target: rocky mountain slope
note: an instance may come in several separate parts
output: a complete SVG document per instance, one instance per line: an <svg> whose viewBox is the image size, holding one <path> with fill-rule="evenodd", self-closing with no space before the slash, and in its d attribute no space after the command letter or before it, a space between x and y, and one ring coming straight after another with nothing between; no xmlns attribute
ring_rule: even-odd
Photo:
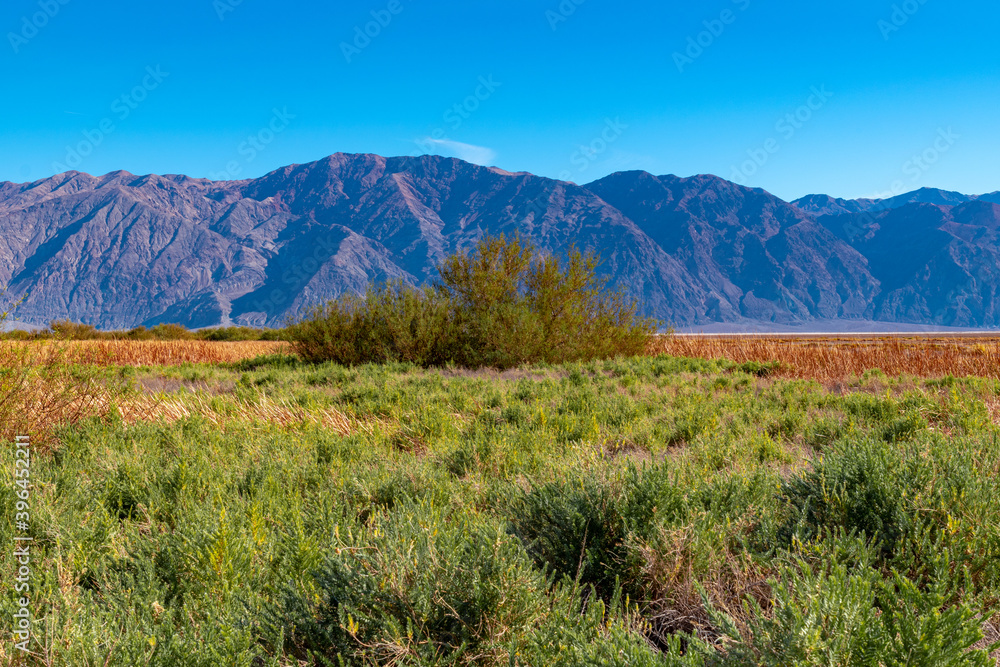
<svg viewBox="0 0 1000 667"><path fill-rule="evenodd" d="M587 187L629 217L669 255L677 258L712 297L702 308L712 321L733 321L743 319L780 323L817 318L862 318L878 289L861 254L801 211L762 190L745 188L713 176L701 176L685 179L672 176L655 177L644 172L618 173L591 184Z"/></svg>
<svg viewBox="0 0 1000 667"><path fill-rule="evenodd" d="M313 163L286 167L254 180L216 182L179 176L137 176L121 171L98 177L72 172L28 184L0 183L0 283L25 300L17 313L22 322L41 324L60 317L112 328L174 321L193 327L221 324L280 325L310 305L348 291L362 291L368 282L397 279L419 284L435 278L435 266L445 255L470 246L485 234L520 232L545 252L563 253L571 244L602 254L602 271L641 301L644 311L678 327L721 322L801 323L819 319L874 319L960 326L997 325L997 231L1000 209L983 196L948 205L901 202L893 206L815 196L791 205L759 189L748 189L712 176L681 178L626 171L584 186L437 157L406 158L337 154ZM906 258L893 258L898 247L907 247Z"/></svg>
<svg viewBox="0 0 1000 667"><path fill-rule="evenodd" d="M872 275L881 286L869 312L873 320L938 324L963 327L1000 327L1000 205L980 199L954 206L918 203L871 214L860 213L820 217L820 223L841 239L849 243L867 258Z"/></svg>

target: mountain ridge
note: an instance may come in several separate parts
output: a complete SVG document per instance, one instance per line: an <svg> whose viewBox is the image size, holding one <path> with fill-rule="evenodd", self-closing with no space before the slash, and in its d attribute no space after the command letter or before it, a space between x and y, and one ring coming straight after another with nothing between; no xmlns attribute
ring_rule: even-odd
<svg viewBox="0 0 1000 667"><path fill-rule="evenodd" d="M993 203L1000 203L1000 192L996 192L979 195L967 195L953 191L925 187L910 192L883 199L860 198L856 199L835 198L828 195L816 194L810 195L794 200L792 204L813 215L837 215L862 212L874 212L897 208L916 203L928 203L951 206L977 201L985 201Z"/></svg>
<svg viewBox="0 0 1000 667"><path fill-rule="evenodd" d="M989 194L926 212L919 201L880 208L816 195L790 204L759 188L746 188L712 175L682 177L635 171L619 172L583 185L435 156L403 157L337 153L317 161L281 167L257 179L214 181L180 175L137 175L121 170L98 176L73 171L25 184L0 182L0 280L16 297L27 295L17 315L31 325L65 317L109 329L174 321L194 328L229 323L272 327L302 314L311 304L388 279L418 284L433 280L437 263L450 253L468 248L486 234L520 233L546 253L563 253L573 245L602 254L602 273L640 301L643 311L677 327L742 322L788 326L829 319L907 321L920 325L1000 326L995 292L983 287L995 279L992 225L1000 218L1000 207L985 207ZM934 264L894 271L884 268L879 248L909 237L949 250L914 255ZM922 235L907 227L919 222L931 230ZM920 290L938 296L920 301ZM952 210L978 201L979 208Z"/></svg>

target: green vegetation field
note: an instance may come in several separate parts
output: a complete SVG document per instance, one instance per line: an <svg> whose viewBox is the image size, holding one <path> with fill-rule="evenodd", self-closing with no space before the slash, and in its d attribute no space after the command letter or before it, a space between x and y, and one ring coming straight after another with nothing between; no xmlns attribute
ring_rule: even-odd
<svg viewBox="0 0 1000 667"><path fill-rule="evenodd" d="M4 629L0 663L50 665L803 665L988 665L1000 587L999 380L889 378L877 372L834 385L775 377L772 366L658 356L505 371L423 370L411 365L311 365L285 355L229 364L104 369L105 378L129 383L113 411L54 429L54 436L33 446L33 655L25 660ZM16 497L14 447L0 451L0 628L7 628L15 610L13 542Z"/></svg>

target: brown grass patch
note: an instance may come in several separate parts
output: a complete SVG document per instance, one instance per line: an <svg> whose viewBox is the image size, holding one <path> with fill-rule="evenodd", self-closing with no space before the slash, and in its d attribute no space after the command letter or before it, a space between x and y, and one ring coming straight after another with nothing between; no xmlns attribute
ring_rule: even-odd
<svg viewBox="0 0 1000 667"><path fill-rule="evenodd" d="M25 350L35 360L43 360L56 344L63 352L64 361L80 364L107 366L172 366L187 363L231 363L266 355L291 353L289 343L270 341L217 342L213 341L76 341L53 343L46 341L16 342L6 340L0 346L14 350Z"/></svg>
<svg viewBox="0 0 1000 667"><path fill-rule="evenodd" d="M743 606L745 600L754 599L765 608L769 607L771 594L767 579L773 572L757 563L747 554L734 554L727 549L713 550L707 556L705 545L697 545L698 537L693 525L679 528L661 528L656 547L648 546L642 548L646 579L649 583L651 635L654 642L662 642L665 637L679 632L690 633L697 631L702 638L715 642L718 638L695 582L702 585L713 607L731 617L742 632L746 626L746 612Z"/></svg>
<svg viewBox="0 0 1000 667"><path fill-rule="evenodd" d="M211 382L200 380L190 380L157 376L141 377L137 383L141 390L150 394L168 394L180 392L194 393L199 391L214 395L224 395L233 393L237 385L231 380Z"/></svg>
<svg viewBox="0 0 1000 667"><path fill-rule="evenodd" d="M987 399L985 402L986 407L993 423L999 425L1000 425L1000 400L996 399Z"/></svg>
<svg viewBox="0 0 1000 667"><path fill-rule="evenodd" d="M64 363L65 356L62 349L53 347L35 353L8 347L0 347L0 439L12 440L17 436L29 436L35 444L45 447L51 443L53 429L56 425L74 423L89 417L107 415L107 398L119 395L125 390L120 383L98 377L92 373L77 371Z"/></svg>
<svg viewBox="0 0 1000 667"><path fill-rule="evenodd" d="M211 398L198 394L182 397L138 395L120 399L115 406L124 423L131 425L143 422L161 422L171 423L195 416L202 417L221 429L234 421L242 423L263 423L287 427L310 423L319 424L343 436L359 432L372 432L373 423L352 418L336 409L328 408L311 412L262 396L256 402L228 398L223 405L213 403Z"/></svg>
<svg viewBox="0 0 1000 667"><path fill-rule="evenodd" d="M962 377L966 376L1000 378L1000 337L915 335L911 336L803 336L794 337L704 336L658 336L650 346L650 353L675 356L714 359L727 359L737 363L778 361L781 365L777 375L784 377L816 380L832 383L858 376L869 370L878 369L890 376L911 375L924 378L951 376Z"/></svg>

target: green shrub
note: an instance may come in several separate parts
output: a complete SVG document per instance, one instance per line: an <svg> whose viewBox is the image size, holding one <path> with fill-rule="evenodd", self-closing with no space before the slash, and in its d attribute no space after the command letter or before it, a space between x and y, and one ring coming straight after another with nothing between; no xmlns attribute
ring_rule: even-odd
<svg viewBox="0 0 1000 667"><path fill-rule="evenodd" d="M248 327L222 327L192 331L179 324L162 324L149 328L140 325L127 330L109 331L98 330L91 325L77 323L67 320L56 320L51 323L47 329L33 332L17 330L0 334L0 338L11 340L58 340L69 341L92 340L129 340L138 341L161 340L169 341L186 340L197 340L230 342L247 341L282 341L287 337L283 329L259 329ZM4 321L4 313L0 312L0 324Z"/></svg>
<svg viewBox="0 0 1000 667"><path fill-rule="evenodd" d="M676 636L666 638L658 651L641 635L645 630L644 624L633 609L628 609L618 590L607 604L599 599L588 599L588 590L568 581L554 587L551 596L551 610L545 619L527 637L526 645L510 658L509 664L515 667L534 667L542 665L549 667L617 667L625 665L632 667L699 667L705 664L703 651L693 650L696 643Z"/></svg>
<svg viewBox="0 0 1000 667"><path fill-rule="evenodd" d="M734 366L733 370L755 376L760 377L768 377L780 371L781 367L780 362L773 361L769 362L750 361Z"/></svg>
<svg viewBox="0 0 1000 667"><path fill-rule="evenodd" d="M398 282L378 288L370 287L364 300L350 294L313 308L302 321L289 327L289 335L295 350L304 360L317 363L331 361L346 365L407 361L423 365L443 364L449 356L449 346L455 338L450 329L454 325L444 303L432 289L415 290Z"/></svg>
<svg viewBox="0 0 1000 667"><path fill-rule="evenodd" d="M192 340L195 338L194 334L181 325L175 324L160 324L153 327L150 330L156 340L170 341L183 340Z"/></svg>
<svg viewBox="0 0 1000 667"><path fill-rule="evenodd" d="M91 340L103 338L102 333L97 330L94 326L85 324L75 323L68 320L58 320L50 323L49 329L56 338L67 340Z"/></svg>
<svg viewBox="0 0 1000 667"><path fill-rule="evenodd" d="M119 466L113 475L107 478L106 485L107 490L104 500L105 507L110 516L122 520L131 519L138 514L140 505L146 501L147 495L147 485L138 476L134 470L124 466Z"/></svg>
<svg viewBox="0 0 1000 667"><path fill-rule="evenodd" d="M273 341L282 340L283 330L271 329L261 329L246 327L229 326L206 329L196 332L195 335L199 340L229 342L252 341Z"/></svg>
<svg viewBox="0 0 1000 667"><path fill-rule="evenodd" d="M897 572L884 581L877 569L869 567L854 568L833 562L817 568L801 560L797 565L782 567L779 577L770 581L773 610L766 611L754 601L748 605L751 612L741 633L732 620L717 613L713 614L716 625L725 629L733 644L721 664L772 667L789 665L899 667L934 667L943 666L992 667L995 663L984 650L970 650L983 636L973 605L968 602L952 605L946 603L952 597L945 584L936 584L922 590ZM940 567L948 569L947 559L941 559Z"/></svg>
<svg viewBox="0 0 1000 667"><path fill-rule="evenodd" d="M139 341L148 340L153 340L156 336L144 326L139 326L125 332L123 338L130 340L135 340Z"/></svg>
<svg viewBox="0 0 1000 667"><path fill-rule="evenodd" d="M911 526L912 518L907 507L905 469L899 451L882 442L863 440L849 443L841 442L824 458L814 464L811 470L790 479L782 488L781 497L785 507L786 521L779 531L779 538L788 545L793 537L803 542L822 537L832 529L842 528L865 536L879 546L884 554L891 554L897 542Z"/></svg>
<svg viewBox="0 0 1000 667"><path fill-rule="evenodd" d="M473 656L500 650L508 633L522 634L537 615L545 581L530 566L516 542L497 529L465 518L449 519L439 511L411 504L367 531L355 531L334 540L323 564L305 581L286 592L281 605L269 614L271 636L284 638L286 647L302 658L333 665L338 658L349 664L380 662L388 656L409 655L409 664L432 664L474 662Z"/></svg>
<svg viewBox="0 0 1000 667"><path fill-rule="evenodd" d="M654 519L668 520L683 510L683 502L661 468L641 472L631 467L615 489L590 477L579 477L538 486L513 503L509 515L513 533L519 538L538 566L548 568L561 578L592 587L602 599L609 600L618 588L632 594L638 590L639 565L629 544L630 536L645 537L654 529Z"/></svg>
<svg viewBox="0 0 1000 667"><path fill-rule="evenodd" d="M424 366L452 365L505 368L533 362L558 363L643 353L656 324L636 315L637 305L627 300L622 291L609 291L596 274L598 259L573 250L565 261L553 256L536 259L534 247L518 238L499 237L482 240L473 252L454 255L439 266L440 282L433 287L414 288L398 283L369 288L365 299L349 295L313 308L302 321L289 327L289 336L296 350L306 361L331 361L351 365L373 362L405 361Z"/></svg>
<svg viewBox="0 0 1000 667"><path fill-rule="evenodd" d="M609 597L614 590L627 556L625 545L625 526L612 498L605 488L595 481L588 479L579 479L565 483L555 482L535 488L516 504L511 516L514 531L539 566L547 566L562 578L593 586L602 597Z"/></svg>

